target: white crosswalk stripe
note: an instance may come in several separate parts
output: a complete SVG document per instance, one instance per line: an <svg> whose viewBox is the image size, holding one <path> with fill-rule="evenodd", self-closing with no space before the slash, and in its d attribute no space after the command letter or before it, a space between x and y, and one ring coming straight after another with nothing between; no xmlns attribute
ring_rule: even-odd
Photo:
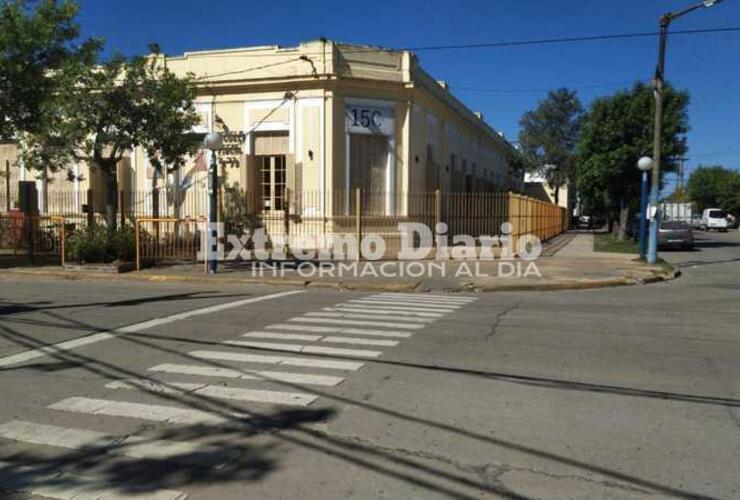
<svg viewBox="0 0 740 500"><path fill-rule="evenodd" d="M225 344L239 346L290 352L316 354L323 354L330 355L354 357L375 358L380 356L383 352L369 350L351 349L328 347L310 345L292 344L264 342L233 340L223 342Z"/></svg>
<svg viewBox="0 0 740 500"><path fill-rule="evenodd" d="M477 298L471 297L457 297L437 295L419 295L387 292L385 293L376 294L371 297L380 297L399 298L411 300L431 301L469 303L474 302L478 299Z"/></svg>
<svg viewBox="0 0 740 500"><path fill-rule="evenodd" d="M128 435L124 436L116 436L89 430L63 427L16 420L0 425L0 438L25 443L80 450L90 454L98 452L107 453L142 459L165 459L197 464L219 464L234 458L233 454L224 453L216 447L185 442L154 439Z"/></svg>
<svg viewBox="0 0 740 500"><path fill-rule="evenodd" d="M371 306L356 306L340 304L333 307L322 308L324 311L333 312L349 312L369 314L384 315L391 314L395 316L409 316L433 318L439 318L444 317L445 313L427 312L420 312L408 311L401 308L398 310L394 310L386 308L379 308Z"/></svg>
<svg viewBox="0 0 740 500"><path fill-rule="evenodd" d="M455 312L455 309L441 308L431 308L425 305L418 307L400 304L396 302L376 302L370 301L364 302L360 300L354 300L347 303L342 307L356 307L377 309L397 311L410 311L424 313L430 313L446 315Z"/></svg>
<svg viewBox="0 0 740 500"><path fill-rule="evenodd" d="M242 335L243 337L268 339L283 340L290 340L316 342L320 340L324 335L312 335L306 334L284 333L274 332L254 331L253 332L249 332Z"/></svg>
<svg viewBox="0 0 740 500"><path fill-rule="evenodd" d="M283 390L278 384L336 387L345 377L320 373L303 373L299 367L310 371L331 370L346 372L357 371L366 364L362 361L321 358L330 356L375 359L384 352L351 346L395 347L404 339L478 299L440 295L394 293L388 292L359 297L252 331L242 334L238 340L224 340L234 350L199 350L188 353L190 357L203 360L203 364L165 362L152 366L148 371L170 378L180 376L181 380L163 381L146 378L133 378L111 381L104 386L108 389L152 393L197 396L258 404L307 407L320 397L312 391ZM88 451L137 459L162 459L216 466L234 458L217 447L197 443L145 438L137 435L118 436L98 431L15 420L0 425L0 439L29 445ZM124 498L146 500L183 500L188 496L181 492L164 489L137 494L136 490L110 484L99 478L87 478L69 474L68 481L63 471L36 471L32 467L0 462L0 489L21 490L37 495L67 500L112 499ZM250 418L249 413L217 412L178 406L82 397L65 398L48 406L50 410L80 414L127 418L182 425L221 424ZM113 337L113 332L104 332L61 344L58 348L76 348ZM16 364L47 354L44 348L2 359L5 364ZM235 352L237 347L294 353L290 355L267 353ZM250 364L283 367L290 371L250 368ZM229 386L208 382L219 378L237 381ZM156 319L137 326L137 330L159 325ZM196 314L217 311L234 304L203 309ZM186 312L170 317L182 320L195 314ZM220 361L230 366L215 366L207 361ZM345 344L349 347L326 346L322 344Z"/></svg>
<svg viewBox="0 0 740 500"><path fill-rule="evenodd" d="M343 324L361 326L370 326L405 329L419 329L424 327L424 325L391 323L378 321L360 320L339 319L327 318L316 318L302 316L304 317L296 317L288 319L288 321L293 322L318 323L333 324Z"/></svg>
<svg viewBox="0 0 740 500"><path fill-rule="evenodd" d="M350 344L386 347L393 347L398 345L398 341L383 340L363 338L358 338L335 336L329 336L322 339L322 341L330 343L337 343Z"/></svg>
<svg viewBox="0 0 740 500"><path fill-rule="evenodd" d="M321 342L379 346L394 347L398 345L399 341L360 338L333 336L316 336L304 335L286 334L271 332L263 332L257 331L243 334L242 337L249 338L254 338L278 340L300 340ZM309 337L307 338L295 338L297 337Z"/></svg>
<svg viewBox="0 0 740 500"><path fill-rule="evenodd" d="M339 312L309 312L304 316L315 317L344 318L351 319L379 319L378 315L368 314L347 313ZM435 319L429 318L420 318L412 317L396 316L389 314L388 314L382 316L383 319L413 323L431 323L435 321Z"/></svg>
<svg viewBox="0 0 740 500"><path fill-rule="evenodd" d="M236 387L228 387L197 383L165 382L159 383L146 380L131 379L105 385L109 388L128 389L138 389L146 385L154 385L162 388L157 392L175 392L179 390L196 395L224 399L258 403L294 406L308 406L319 397L309 394L267 390L248 389Z"/></svg>
<svg viewBox="0 0 740 500"><path fill-rule="evenodd" d="M331 369L347 371L357 371L365 364L361 362L320 359L300 357L289 357L273 355L263 355L222 351L193 351L188 354L195 358L246 363L271 364L287 366L308 367L320 369Z"/></svg>
<svg viewBox="0 0 740 500"><path fill-rule="evenodd" d="M328 386L335 386L342 382L343 378L334 376L298 373L264 370L238 370L219 367L189 365L166 363L149 368L149 371L164 373L179 374L197 376L253 380L273 381L300 384Z"/></svg>
<svg viewBox="0 0 740 500"><path fill-rule="evenodd" d="M229 421L229 418L204 411L170 406L126 402L84 397L71 397L52 404L48 408L55 410L86 414L115 416L178 424L221 424ZM241 417L234 415L234 419Z"/></svg>
<svg viewBox="0 0 740 500"><path fill-rule="evenodd" d="M432 304L424 302L415 302L399 300L366 298L367 299L355 299L347 302L351 304L368 305L402 306L410 308L415 308L413 310L440 311L452 312L462 307L461 305L453 304Z"/></svg>
<svg viewBox="0 0 740 500"><path fill-rule="evenodd" d="M351 335L364 335L380 337L399 338L410 338L414 333L408 332L386 330L355 328L328 326L287 324L282 324L275 324L267 326L266 329L272 329L292 331L300 331L322 333L344 334Z"/></svg>
<svg viewBox="0 0 740 500"><path fill-rule="evenodd" d="M0 461L0 488L6 490L21 491L42 497L63 500L185 500L187 495L179 491L162 489L153 491L137 492L136 478L132 478L130 483L112 486L105 480L86 477L75 472L66 472L50 468L45 464L34 466L19 465L4 461Z"/></svg>

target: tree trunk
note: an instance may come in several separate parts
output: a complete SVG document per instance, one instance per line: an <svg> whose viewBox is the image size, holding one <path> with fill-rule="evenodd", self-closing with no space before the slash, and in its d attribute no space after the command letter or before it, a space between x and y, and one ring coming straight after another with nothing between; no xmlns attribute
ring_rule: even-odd
<svg viewBox="0 0 740 500"><path fill-rule="evenodd" d="M152 207L151 218L159 218L159 200L158 177L158 172L156 168L153 168L151 187L152 201Z"/></svg>
<svg viewBox="0 0 740 500"><path fill-rule="evenodd" d="M629 211L628 205L622 200L620 204L619 223L619 231L617 237L618 241L622 241L626 240Z"/></svg>
<svg viewBox="0 0 740 500"><path fill-rule="evenodd" d="M118 187L116 167L111 168L104 167L103 170L106 188L105 209L106 224L109 232L112 233L117 231L117 219L118 197Z"/></svg>

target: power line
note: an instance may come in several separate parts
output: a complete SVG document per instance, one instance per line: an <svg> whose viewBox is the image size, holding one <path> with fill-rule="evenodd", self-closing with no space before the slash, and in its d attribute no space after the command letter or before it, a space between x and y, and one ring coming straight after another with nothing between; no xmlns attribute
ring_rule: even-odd
<svg viewBox="0 0 740 500"><path fill-rule="evenodd" d="M302 58L298 57L269 64L241 69L218 74L208 75L204 75L196 78L193 80L199 81L211 79L224 76L243 73L256 70L263 69L301 60Z"/></svg>
<svg viewBox="0 0 740 500"><path fill-rule="evenodd" d="M450 90L455 91L475 92L494 93L517 94L542 93L547 93L555 89L564 87L573 90L577 90L601 88L613 87L631 85L640 80L638 79L632 81L614 82L610 83L578 85L573 86L567 85L556 85L548 89L503 89L487 88L473 87L450 85Z"/></svg>
<svg viewBox="0 0 740 500"><path fill-rule="evenodd" d="M657 31L640 32L573 37L551 38L526 40L494 42L488 42L468 44L410 47L402 50L417 51L456 50L484 48L494 48L552 44L590 42L596 41L619 40L652 37L657 37L661 33ZM723 28L713 28L685 30L678 30L670 31L668 35L688 35L717 33L740 32L740 27L727 27Z"/></svg>
<svg viewBox="0 0 740 500"><path fill-rule="evenodd" d="M389 48L377 46L345 47L340 50L344 53L356 53L381 51L394 52L409 51L413 52L504 48L509 47L519 47L558 44L595 42L602 41L623 40L659 37L660 31L647 31L645 32L638 32L607 34L572 37L561 37L534 39L516 40L443 45L411 46L396 48ZM272 54L259 53L243 54L235 54L236 49L224 49L230 52L217 55L221 57L278 57L282 56L286 57L296 54L311 56L327 55L325 51L309 52L299 52L293 48L289 51L282 53L277 52ZM740 32L740 26L731 26L731 27L696 29L673 30L669 32L669 36L677 36L709 34L735 33ZM278 50L285 50L285 47L278 47ZM217 48L211 52L220 52ZM344 45L338 41L337 45ZM208 51L195 51L199 52L210 52Z"/></svg>

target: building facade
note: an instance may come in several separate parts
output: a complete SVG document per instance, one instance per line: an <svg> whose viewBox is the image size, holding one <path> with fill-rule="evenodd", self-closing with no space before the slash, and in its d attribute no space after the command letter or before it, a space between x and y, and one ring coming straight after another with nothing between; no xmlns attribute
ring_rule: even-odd
<svg viewBox="0 0 740 500"><path fill-rule="evenodd" d="M175 57L158 56L177 75L193 74L196 78L198 93L195 106L202 119L195 132L222 131L226 148L218 154L225 199L232 193L234 203L242 203L246 192L253 205L261 210L280 210L286 192L302 193L301 211L308 215L330 214L347 209L352 197L337 197L335 193L352 192L358 187L371 194L370 209L380 214L403 215L409 208L409 199L418 193L523 189L521 174L510 167L515 150L505 138L453 96L445 83L436 81L421 68L414 53L317 40L289 48L270 46L191 52ZM201 152L179 171L159 175L150 167L143 151L133 151L119 164L119 188L125 195L124 205L139 213L157 202L160 214L181 217L197 217L205 214L208 152ZM103 177L84 163L70 167L70 171L49 176L48 180L21 167L16 178L67 188L81 194L72 201L79 206L87 189L102 193L94 205L102 204ZM134 194L152 192L156 187L163 202ZM52 199L40 202L52 205Z"/></svg>

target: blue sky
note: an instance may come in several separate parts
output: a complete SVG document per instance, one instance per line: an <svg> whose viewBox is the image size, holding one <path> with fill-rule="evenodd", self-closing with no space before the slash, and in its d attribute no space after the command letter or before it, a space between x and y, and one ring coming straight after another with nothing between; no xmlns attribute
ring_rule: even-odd
<svg viewBox="0 0 740 500"><path fill-rule="evenodd" d="M144 53L148 42L157 41L166 53L174 55L190 50L272 44L289 46L322 36L340 41L396 47L413 47L650 31L656 30L659 14L691 4L691 0L518 0L456 1L421 0L360 2L342 1L309 2L224 0L197 1L185 0L83 0L80 21L86 34L101 36L107 40L107 50L130 55ZM644 39L526 47L418 52L423 67L438 79L449 82L454 93L472 109L482 111L488 122L514 140L518 133L518 121L523 112L534 107L545 94L541 90L565 86L576 89L585 103L598 96L610 93L639 79L648 80L654 71L658 40ZM704 163L740 167L740 34L736 33L677 36L670 39L666 74L672 83L691 92L688 168ZM697 11L676 22L675 29L694 29L740 26L740 0L726 0L714 8Z"/></svg>

